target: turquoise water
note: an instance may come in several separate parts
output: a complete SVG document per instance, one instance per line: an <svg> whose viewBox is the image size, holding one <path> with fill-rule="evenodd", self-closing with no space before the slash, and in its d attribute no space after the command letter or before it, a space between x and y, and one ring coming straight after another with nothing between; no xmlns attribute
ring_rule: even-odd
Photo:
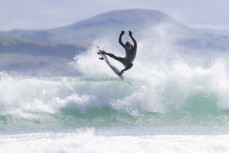
<svg viewBox="0 0 229 153"><path fill-rule="evenodd" d="M2 89L0 104L1 109L0 118L0 131L2 134L13 133L62 131L71 131L76 129L89 128L94 128L103 133L129 133L141 135L146 133L157 134L222 134L227 134L229 125L229 112L226 107L220 107L217 92L212 92L215 90L208 90L196 88L190 89L189 93L184 97L177 95L166 95L165 90L171 90L166 85L163 93L158 86L149 86L156 89L154 91L142 82L138 82L132 86L114 78L93 78L82 77L70 78L60 77L58 78L14 77L6 75L0 79ZM149 101L154 98L159 101ZM199 86L205 86L200 82ZM179 92L188 92L184 90ZM155 94L150 94L149 91L153 93Z"/></svg>

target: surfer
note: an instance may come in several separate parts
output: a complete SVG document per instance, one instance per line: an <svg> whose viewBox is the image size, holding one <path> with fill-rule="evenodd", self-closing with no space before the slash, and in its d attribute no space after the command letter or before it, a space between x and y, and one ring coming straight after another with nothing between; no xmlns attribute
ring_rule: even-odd
<svg viewBox="0 0 229 153"><path fill-rule="evenodd" d="M132 62L133 62L136 56L137 48L137 43L135 39L133 38L132 33L133 32L129 31L129 35L134 43L134 45L133 45L129 42L128 41L124 44L122 41L122 36L123 36L125 32L123 31L122 31L119 37L119 41L120 45L124 48L126 52L126 56L124 58L122 57L118 57L113 54L109 53L104 52L106 51L101 51L103 52L101 53L109 56L122 63L125 67L120 73L119 75L122 75L124 72L125 71L129 69L133 66Z"/></svg>

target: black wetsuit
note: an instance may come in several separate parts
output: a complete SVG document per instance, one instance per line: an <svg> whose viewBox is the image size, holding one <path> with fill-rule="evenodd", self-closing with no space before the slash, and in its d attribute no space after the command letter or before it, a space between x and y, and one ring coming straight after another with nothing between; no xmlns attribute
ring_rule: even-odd
<svg viewBox="0 0 229 153"><path fill-rule="evenodd" d="M104 54L108 55L118 61L122 63L125 67L121 72L121 74L125 71L129 69L133 66L132 62L133 62L136 56L137 48L137 43L136 41L130 33L130 36L131 38L134 43L134 45L132 49L130 50L128 50L127 46L123 44L122 39L122 37L124 33L121 33L119 37L119 42L121 46L125 49L126 53L126 57L122 58L124 57L118 57L110 53L106 53Z"/></svg>

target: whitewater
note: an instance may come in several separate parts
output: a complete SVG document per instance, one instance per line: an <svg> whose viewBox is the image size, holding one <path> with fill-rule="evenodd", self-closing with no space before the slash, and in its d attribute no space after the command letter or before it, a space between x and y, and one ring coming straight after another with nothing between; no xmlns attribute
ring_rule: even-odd
<svg viewBox="0 0 229 153"><path fill-rule="evenodd" d="M69 65L74 66L79 75L75 76L30 76L4 71L0 72L0 152L8 153L27 152L80 153L135 152L178 153L183 152L220 153L229 151L227 143L229 136L229 71L228 42L225 37L215 36L193 29L168 23L161 22L157 24L153 24L132 32L138 43L138 53L133 67L123 75L131 82L132 86L117 78L106 64L98 59L97 50L92 44L86 51L76 55ZM123 56L125 52L118 43L118 33L115 35L109 34L99 37L91 43L98 45L108 52ZM123 68L121 64L113 60L112 61L119 69ZM123 40L129 40L127 33ZM127 31L130 29L121 29Z"/></svg>

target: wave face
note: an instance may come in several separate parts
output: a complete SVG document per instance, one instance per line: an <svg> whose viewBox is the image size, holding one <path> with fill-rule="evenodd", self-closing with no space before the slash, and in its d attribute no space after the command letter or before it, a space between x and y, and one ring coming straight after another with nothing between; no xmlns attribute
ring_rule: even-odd
<svg viewBox="0 0 229 153"><path fill-rule="evenodd" d="M135 75L136 78L125 76L133 83L133 87L113 77L43 77L13 77L3 73L0 82L0 128L1 132L24 131L56 130L88 127L139 127L144 128L169 127L210 126L215 127L219 126L228 127L229 120L228 103L228 96L227 91L229 87L227 83L228 77L225 65L217 62L213 65L207 68L196 67L192 68L186 64L178 62L174 64L172 69L168 70L167 74L163 71L156 70L147 75L153 75L149 78ZM132 69L130 73L135 73Z"/></svg>

